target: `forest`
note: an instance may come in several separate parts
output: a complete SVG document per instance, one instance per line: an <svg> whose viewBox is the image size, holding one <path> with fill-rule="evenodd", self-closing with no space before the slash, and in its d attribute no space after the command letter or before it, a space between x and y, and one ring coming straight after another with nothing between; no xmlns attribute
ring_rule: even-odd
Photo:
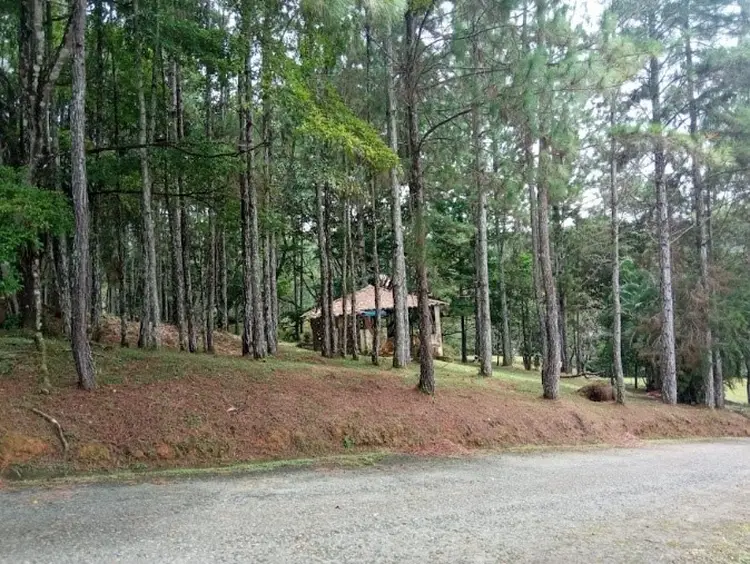
<svg viewBox="0 0 750 564"><path fill-rule="evenodd" d="M750 4L745 0L251 0L0 0L0 320L3 328L30 330L39 353L39 387L50 389L44 341L53 334L69 339L80 388L94 389L98 375L91 343L99 341L105 320L118 319L122 347L160 348L164 323L174 325L183 354L214 353L217 332L235 332L248 363L275 355L280 342L311 343L306 312L318 308L323 357L347 356L400 368L419 362L419 390L434 395L437 375L429 337L436 331L431 299L443 302L444 359L475 363L480 377L491 377L495 363L539 371L542 397L555 400L566 374L611 377L618 402L623 402L626 379L660 394L662 402L724 407L725 387L745 384L750 402L750 198ZM353 292L374 283L373 346L361 352ZM129 342L126 324L138 321L138 342ZM380 302L392 293L392 313L383 318ZM332 304L344 297L341 329Z"/></svg>

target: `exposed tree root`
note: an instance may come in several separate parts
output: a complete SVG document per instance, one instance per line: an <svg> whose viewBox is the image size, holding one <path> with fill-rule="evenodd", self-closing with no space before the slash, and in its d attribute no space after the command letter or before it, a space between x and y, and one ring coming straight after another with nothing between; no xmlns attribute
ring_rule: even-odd
<svg viewBox="0 0 750 564"><path fill-rule="evenodd" d="M63 429L57 420L51 416L35 408L31 408L31 411L36 414L48 421L55 429L62 446L64 455L68 453L69 445L64 435Z"/></svg>

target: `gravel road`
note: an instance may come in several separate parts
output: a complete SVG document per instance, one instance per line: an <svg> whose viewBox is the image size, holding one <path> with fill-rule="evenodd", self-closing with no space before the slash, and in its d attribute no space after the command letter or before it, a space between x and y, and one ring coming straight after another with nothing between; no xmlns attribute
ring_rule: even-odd
<svg viewBox="0 0 750 564"><path fill-rule="evenodd" d="M449 460L422 459L388 463L363 469L320 469L226 478L205 478L159 484L78 486L0 492L0 562L198 562L299 563L322 562L555 562L750 562L750 440L728 440L709 443L657 444L631 449L489 455Z"/></svg>

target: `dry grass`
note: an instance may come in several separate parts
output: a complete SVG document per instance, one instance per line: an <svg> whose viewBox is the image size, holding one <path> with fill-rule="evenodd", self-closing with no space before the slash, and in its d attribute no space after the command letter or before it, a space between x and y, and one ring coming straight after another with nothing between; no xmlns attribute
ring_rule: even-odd
<svg viewBox="0 0 750 564"><path fill-rule="evenodd" d="M13 347L13 368L0 375L0 473L28 474L30 468L56 468L68 471L220 465L246 461L306 457L377 450L430 454L461 454L473 449L533 445L629 444L640 439L724 436L750 436L750 420L737 414L684 406L668 408L653 400L631 395L627 406L592 403L574 393L583 383L567 380L562 383L563 398L555 403L541 400L538 376L518 370L503 370L495 379L476 379L476 367L436 362L438 393L433 399L416 392L417 366L401 372L371 366L368 360L323 360L315 353L284 344L277 358L258 363L238 356L240 342L234 335L220 335L224 355L183 354L168 348L155 352L120 348L110 342L119 340L116 332L95 348L100 387L88 394L74 387L74 371L67 344L59 341L49 342L50 367L54 388L49 397L36 394L36 363L31 341L0 335L0 349ZM36 407L58 419L72 447L66 460L51 427L28 408Z"/></svg>

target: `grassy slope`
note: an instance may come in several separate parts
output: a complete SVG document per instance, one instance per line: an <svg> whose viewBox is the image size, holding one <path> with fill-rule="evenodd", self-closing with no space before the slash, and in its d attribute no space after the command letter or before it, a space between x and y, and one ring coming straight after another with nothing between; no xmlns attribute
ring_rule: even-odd
<svg viewBox="0 0 750 564"><path fill-rule="evenodd" d="M73 386L74 370L66 342L49 341L49 367L54 389L50 396L39 395L34 384L38 362L30 340L17 336L0 335L0 474L28 476L40 470L56 472L221 465L247 461L320 456L381 450L442 454L461 453L471 449L533 445L624 444L642 438L750 435L750 419L731 413L716 413L689 407L666 408L655 401L630 393L627 407L591 403L574 393L582 382L562 380L562 400L550 403L539 399L539 376L514 369L498 371L492 380L476 379L476 367L436 362L438 394L434 399L415 392L417 366L404 371L373 367L368 360L323 360L315 353L284 344L277 358L256 362L230 355L183 354L169 349L153 352L109 346L95 346L100 387L93 393L80 392ZM65 457L50 425L29 410L33 406L59 419L71 446ZM223 336L221 349L228 353L240 346L231 336Z"/></svg>

